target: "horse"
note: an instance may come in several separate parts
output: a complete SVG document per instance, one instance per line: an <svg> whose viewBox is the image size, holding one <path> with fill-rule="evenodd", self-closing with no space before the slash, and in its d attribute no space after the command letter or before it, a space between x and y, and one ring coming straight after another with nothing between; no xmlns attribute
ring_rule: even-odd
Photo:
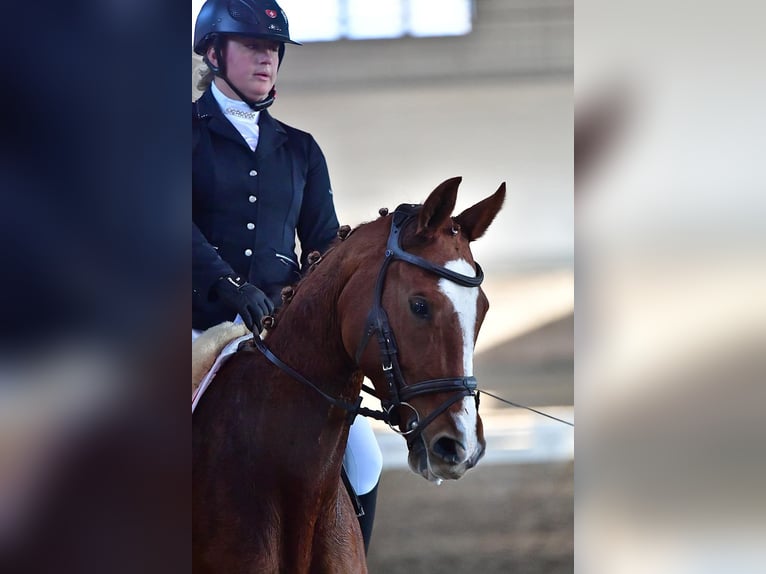
<svg viewBox="0 0 766 574"><path fill-rule="evenodd" d="M406 438L410 470L432 482L460 478L482 458L486 447L478 407L477 383L473 375L473 347L489 304L480 286L484 273L471 254L470 243L483 235L501 208L505 197L505 182L492 195L453 217L460 176L437 185L422 205L402 204L392 214L382 208L378 219L339 232L339 237L320 259L314 254L312 266L298 284L283 291L283 304L273 317L264 337L245 341L221 368L193 414L193 566L195 573L226 572L270 574L367 573L361 533L350 496L341 479L341 466L350 423L360 413L379 417ZM382 410L373 412L360 406L362 386L381 400ZM366 375L374 388L362 384Z"/></svg>

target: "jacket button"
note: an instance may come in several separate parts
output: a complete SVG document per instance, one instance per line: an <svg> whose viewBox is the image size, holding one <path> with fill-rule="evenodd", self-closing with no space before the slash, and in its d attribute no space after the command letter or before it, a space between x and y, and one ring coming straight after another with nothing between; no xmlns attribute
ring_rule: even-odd
<svg viewBox="0 0 766 574"><path fill-rule="evenodd" d="M246 249L244 252L245 255L249 257L250 256L251 256L253 252L252 251L251 249Z"/></svg>
<svg viewBox="0 0 766 574"><path fill-rule="evenodd" d="M252 203L256 202L257 200L257 199L254 195L250 195L248 199L249 202Z"/></svg>
<svg viewBox="0 0 766 574"><path fill-rule="evenodd" d="M255 229L255 225L251 222L247 223L247 228L248 230L252 230Z"/></svg>
<svg viewBox="0 0 766 574"><path fill-rule="evenodd" d="M255 170L251 170L249 173L250 176L255 176L257 175L257 171Z"/></svg>

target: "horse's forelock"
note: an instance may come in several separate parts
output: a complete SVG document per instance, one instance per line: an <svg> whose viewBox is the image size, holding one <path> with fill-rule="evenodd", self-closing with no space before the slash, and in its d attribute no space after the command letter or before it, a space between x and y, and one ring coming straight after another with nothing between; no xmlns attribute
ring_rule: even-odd
<svg viewBox="0 0 766 574"><path fill-rule="evenodd" d="M469 264L474 265L473 255L469 243L460 231L460 225L452 219L448 219L439 229L430 236L426 236L417 233L417 226L412 222L407 224L402 231L400 242L403 250L425 258L431 262L439 265L443 265L456 259L465 259Z"/></svg>

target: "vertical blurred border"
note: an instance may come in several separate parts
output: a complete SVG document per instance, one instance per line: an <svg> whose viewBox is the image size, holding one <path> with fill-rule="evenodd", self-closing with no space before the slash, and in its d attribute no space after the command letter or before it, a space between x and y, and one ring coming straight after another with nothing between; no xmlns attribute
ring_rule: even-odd
<svg viewBox="0 0 766 574"><path fill-rule="evenodd" d="M113 0L108 2L18 3L5 8L6 62L0 177L4 201L0 213L2 301L0 323L0 572L156 572L189 571L190 469L187 413L181 411L188 361L189 303L187 296L190 159L187 96L188 21L171 4L134 0Z"/></svg>
<svg viewBox="0 0 766 574"><path fill-rule="evenodd" d="M765 7L758 1L724 3L608 2L600 0L578 0L575 11L576 179L576 391L579 427L576 438L576 571L589 574L646 572L661 573L753 572L763 570L764 460L762 409L766 395L763 344L766 340L765 263L766 167L762 157L766 142L766 77L763 73Z"/></svg>

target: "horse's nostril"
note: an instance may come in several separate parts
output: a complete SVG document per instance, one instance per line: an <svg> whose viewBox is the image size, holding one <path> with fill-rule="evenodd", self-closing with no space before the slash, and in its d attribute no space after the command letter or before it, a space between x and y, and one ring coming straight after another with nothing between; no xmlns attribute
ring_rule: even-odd
<svg viewBox="0 0 766 574"><path fill-rule="evenodd" d="M477 462L484 456L486 449L486 445L481 443L479 453L468 461L467 468L470 469L476 466Z"/></svg>
<svg viewBox="0 0 766 574"><path fill-rule="evenodd" d="M432 449L433 453L446 462L450 464L457 464L463 461L465 450L459 442L446 436L438 439L433 445Z"/></svg>

